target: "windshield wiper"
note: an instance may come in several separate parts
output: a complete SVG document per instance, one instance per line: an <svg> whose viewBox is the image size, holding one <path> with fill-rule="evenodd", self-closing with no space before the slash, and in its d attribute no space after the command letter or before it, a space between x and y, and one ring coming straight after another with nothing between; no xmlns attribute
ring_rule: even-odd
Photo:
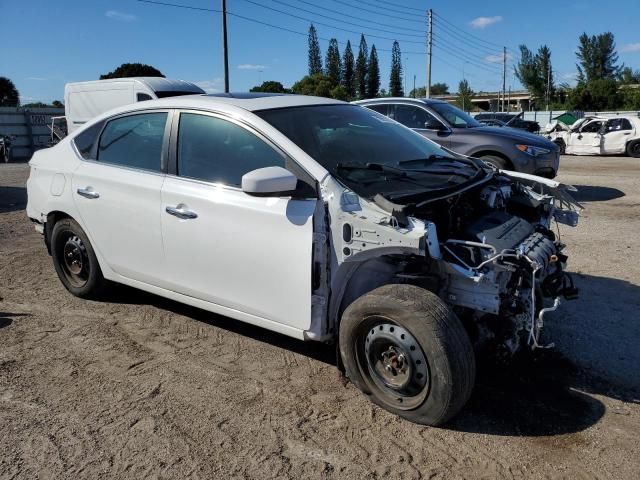
<svg viewBox="0 0 640 480"><path fill-rule="evenodd" d="M399 177L409 177L416 174L433 175L451 175L460 176L464 178L472 177L474 175L460 169L448 167L441 168L410 169L395 167L390 165L371 162L364 164L339 163L337 166L338 169L351 170L360 170L381 171L385 173L392 173ZM399 165L408 162L424 162L423 159L411 160L398 162ZM432 155L427 160L433 158L446 159L449 157L436 156ZM456 160L452 158L451 160Z"/></svg>

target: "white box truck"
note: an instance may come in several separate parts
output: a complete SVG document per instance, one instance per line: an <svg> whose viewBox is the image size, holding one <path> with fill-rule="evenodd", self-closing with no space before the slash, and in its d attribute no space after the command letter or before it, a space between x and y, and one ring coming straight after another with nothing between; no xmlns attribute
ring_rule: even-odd
<svg viewBox="0 0 640 480"><path fill-rule="evenodd" d="M192 83L181 80L175 80L158 77L131 77L125 78L69 83L65 85L65 113L68 133L72 133L77 128L91 119L107 111L117 107L141 101L174 96L200 94L205 94L204 90Z"/></svg>

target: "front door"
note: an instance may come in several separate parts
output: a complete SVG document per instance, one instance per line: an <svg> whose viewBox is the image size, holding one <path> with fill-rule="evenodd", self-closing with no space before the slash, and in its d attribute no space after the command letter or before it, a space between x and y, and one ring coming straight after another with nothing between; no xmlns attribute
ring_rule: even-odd
<svg viewBox="0 0 640 480"><path fill-rule="evenodd" d="M318 200L252 196L241 191L241 176L257 168L272 166L290 167L287 157L257 133L223 116L192 112L181 112L175 137L176 176L168 176L162 188L162 230L167 266L167 287L178 292L265 320L302 330L309 329L311 314L313 215Z"/></svg>
<svg viewBox="0 0 640 480"><path fill-rule="evenodd" d="M601 151L602 136L600 132L604 123L602 120L594 119L583 124L578 131L572 131L568 136L568 142L565 150L567 154L599 155Z"/></svg>
<svg viewBox="0 0 640 480"><path fill-rule="evenodd" d="M160 226L160 192L165 176L162 172L162 156L167 112L150 112L118 117L107 122L100 136L93 158L82 162L72 176L73 196L83 222L94 246L112 270L125 277L153 284L163 275L163 253Z"/></svg>

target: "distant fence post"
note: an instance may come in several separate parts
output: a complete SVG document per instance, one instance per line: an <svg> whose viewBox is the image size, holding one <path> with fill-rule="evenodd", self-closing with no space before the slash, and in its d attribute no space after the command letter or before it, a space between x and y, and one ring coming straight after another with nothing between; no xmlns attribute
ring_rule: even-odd
<svg viewBox="0 0 640 480"><path fill-rule="evenodd" d="M32 127L31 117L29 109L24 109L23 112L24 119L28 141L28 148L31 156L34 152L33 130Z"/></svg>

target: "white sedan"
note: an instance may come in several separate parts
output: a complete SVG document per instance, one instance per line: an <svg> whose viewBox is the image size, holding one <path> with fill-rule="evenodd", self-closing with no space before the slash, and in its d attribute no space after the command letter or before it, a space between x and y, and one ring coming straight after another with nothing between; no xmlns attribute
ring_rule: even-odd
<svg viewBox="0 0 640 480"><path fill-rule="evenodd" d="M503 352L513 352L520 346L539 347L543 316L557 306L558 297L577 294L563 268L567 259L551 228L553 220L575 226L578 217L561 183L529 175L500 171L480 161L457 155L373 110L313 96L246 95L190 96L147 101L113 110L87 124L52 148L36 152L30 163L27 214L44 237L60 280L72 294L82 297L99 296L111 280L303 340L336 342L346 375L377 404L412 421L433 425L447 421L467 402L475 380L474 345L496 342ZM543 310L545 296L555 303Z"/></svg>

